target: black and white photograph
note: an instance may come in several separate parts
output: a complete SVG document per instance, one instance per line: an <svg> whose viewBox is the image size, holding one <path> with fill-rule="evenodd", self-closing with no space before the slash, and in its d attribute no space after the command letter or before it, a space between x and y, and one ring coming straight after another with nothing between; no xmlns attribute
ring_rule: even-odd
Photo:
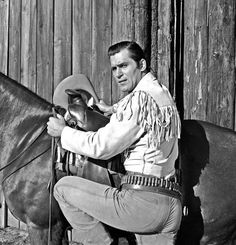
<svg viewBox="0 0 236 245"><path fill-rule="evenodd" d="M0 0L0 245L236 245L236 48L236 0Z"/></svg>

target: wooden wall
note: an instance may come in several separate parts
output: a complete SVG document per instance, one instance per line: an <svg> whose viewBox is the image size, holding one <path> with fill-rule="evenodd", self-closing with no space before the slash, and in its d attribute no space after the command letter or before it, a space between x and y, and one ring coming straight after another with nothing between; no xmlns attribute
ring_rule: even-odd
<svg viewBox="0 0 236 245"><path fill-rule="evenodd" d="M236 4L235 0L186 0L184 4L184 52L183 56L184 60L184 106L185 118L191 118L200 119L212 122L219 125L234 129L236 124L235 115L235 50L236 37L235 32L236 28L235 23L236 19Z"/></svg>
<svg viewBox="0 0 236 245"><path fill-rule="evenodd" d="M152 65L155 71L159 70L159 76L163 78L163 82L168 85L170 44L169 21L171 15L170 0L155 1L145 0L49 0L1 0L0 5L0 57L0 71L6 74L34 91L41 96L50 101L55 88L61 80L71 74L82 73L88 76L92 82L100 98L104 99L108 103L114 103L123 96L112 81L107 52L108 47L113 43L123 40L136 40L147 52L148 58L152 53ZM160 10L162 14L158 14Z"/></svg>

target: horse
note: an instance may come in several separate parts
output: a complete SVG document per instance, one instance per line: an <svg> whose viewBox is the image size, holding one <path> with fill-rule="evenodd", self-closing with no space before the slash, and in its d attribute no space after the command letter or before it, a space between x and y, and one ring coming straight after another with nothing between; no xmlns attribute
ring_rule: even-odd
<svg viewBox="0 0 236 245"><path fill-rule="evenodd" d="M235 183L236 177L236 132L230 129L199 120L184 120L182 123L182 129L181 134L179 164L181 165L182 175L183 197L183 205L185 212L177 238L176 245L203 245L207 244L228 245L236 244L236 187Z"/></svg>
<svg viewBox="0 0 236 245"><path fill-rule="evenodd" d="M53 115L52 111L53 105L28 89L6 76L0 73L0 111L1 115L0 122L0 170L3 169L2 180L2 187L9 210L19 220L26 223L32 245L53 245L68 244L66 229L68 224L54 198L50 196L49 190L52 185L52 140L46 131L46 124L49 117ZM182 130L180 144L180 151L178 164L182 172L183 205L188 212L183 217L180 229L177 236L176 245L213 244L233 244L235 240L235 225L236 211L234 207L235 199L235 189L234 180L236 174L234 160L236 156L235 148L236 142L236 136L235 131L197 120L183 120L182 125ZM56 181L65 175L56 172ZM51 236L48 230L51 226Z"/></svg>
<svg viewBox="0 0 236 245"><path fill-rule="evenodd" d="M0 112L1 116L0 139L0 146L1 150L0 159L1 167L3 167L2 188L8 207L12 214L19 220L26 224L32 244L48 244L48 236L49 218L51 214L51 223L52 231L51 244L67 244L67 238L65 233L66 227L66 221L62 214L56 201L52 198L52 214L49 213L49 207L50 197L48 187L51 177L51 168L50 164L51 158L51 148L52 142L47 133L46 124L50 115L52 115L52 104L43 99L13 80L3 74L0 74Z"/></svg>

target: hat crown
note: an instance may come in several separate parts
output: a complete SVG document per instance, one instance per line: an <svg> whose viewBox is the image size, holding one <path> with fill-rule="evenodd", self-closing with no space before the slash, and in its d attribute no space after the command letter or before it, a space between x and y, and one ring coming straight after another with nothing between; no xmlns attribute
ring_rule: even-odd
<svg viewBox="0 0 236 245"><path fill-rule="evenodd" d="M99 99L92 85L92 84L86 76L82 74L75 74L66 78L59 83L54 92L53 99L53 103L62 107L66 109L67 109L68 105L68 104L75 103L82 103L81 101L83 100L86 104L87 105L92 103L93 104L99 101Z"/></svg>

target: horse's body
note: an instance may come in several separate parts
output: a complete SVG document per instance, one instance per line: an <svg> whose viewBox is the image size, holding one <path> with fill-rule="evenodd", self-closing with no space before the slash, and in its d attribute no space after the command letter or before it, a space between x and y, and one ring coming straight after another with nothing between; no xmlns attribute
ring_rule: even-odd
<svg viewBox="0 0 236 245"><path fill-rule="evenodd" d="M26 149L26 151L15 161L3 171L3 179L5 179L2 185L3 190L9 209L18 219L27 224L32 244L47 244L49 221L49 195L48 186L51 176L50 166L51 152L51 137L47 134L46 125L48 118L51 113L52 105L1 74L0 81L0 113L1 117L0 121L0 150L1 148L0 160L1 166L4 166ZM55 200L53 199L52 208L53 212L52 217L52 244L61 244L64 238L65 232L65 221ZM30 163L18 170L22 164ZM37 138L36 142L33 141Z"/></svg>
<svg viewBox="0 0 236 245"><path fill-rule="evenodd" d="M18 219L27 224L32 244L47 244L48 240L49 214L49 195L48 186L51 176L51 138L47 133L45 129L48 118L51 114L52 105L27 89L0 73L0 147L1 151L0 158L0 167L4 166L18 156L17 160L4 170L2 187L9 209ZM235 223L236 215L236 200L234 180L236 180L236 167L234 163L236 156L236 135L233 131L204 122L191 120L183 122L182 138L180 148L180 161L183 174L184 204L190 213L184 217L178 236L177 244L185 245L204 244L234 244L236 227ZM67 224L57 204L53 198L52 203L52 245L67 244L65 232Z"/></svg>
<svg viewBox="0 0 236 245"><path fill-rule="evenodd" d="M236 132L229 129L217 126L210 123L194 120L184 120L182 127L182 134L180 147L180 158L183 180L184 205L187 207L188 215L184 216L182 222L177 244L181 245L214 244L236 244L236 183Z"/></svg>

